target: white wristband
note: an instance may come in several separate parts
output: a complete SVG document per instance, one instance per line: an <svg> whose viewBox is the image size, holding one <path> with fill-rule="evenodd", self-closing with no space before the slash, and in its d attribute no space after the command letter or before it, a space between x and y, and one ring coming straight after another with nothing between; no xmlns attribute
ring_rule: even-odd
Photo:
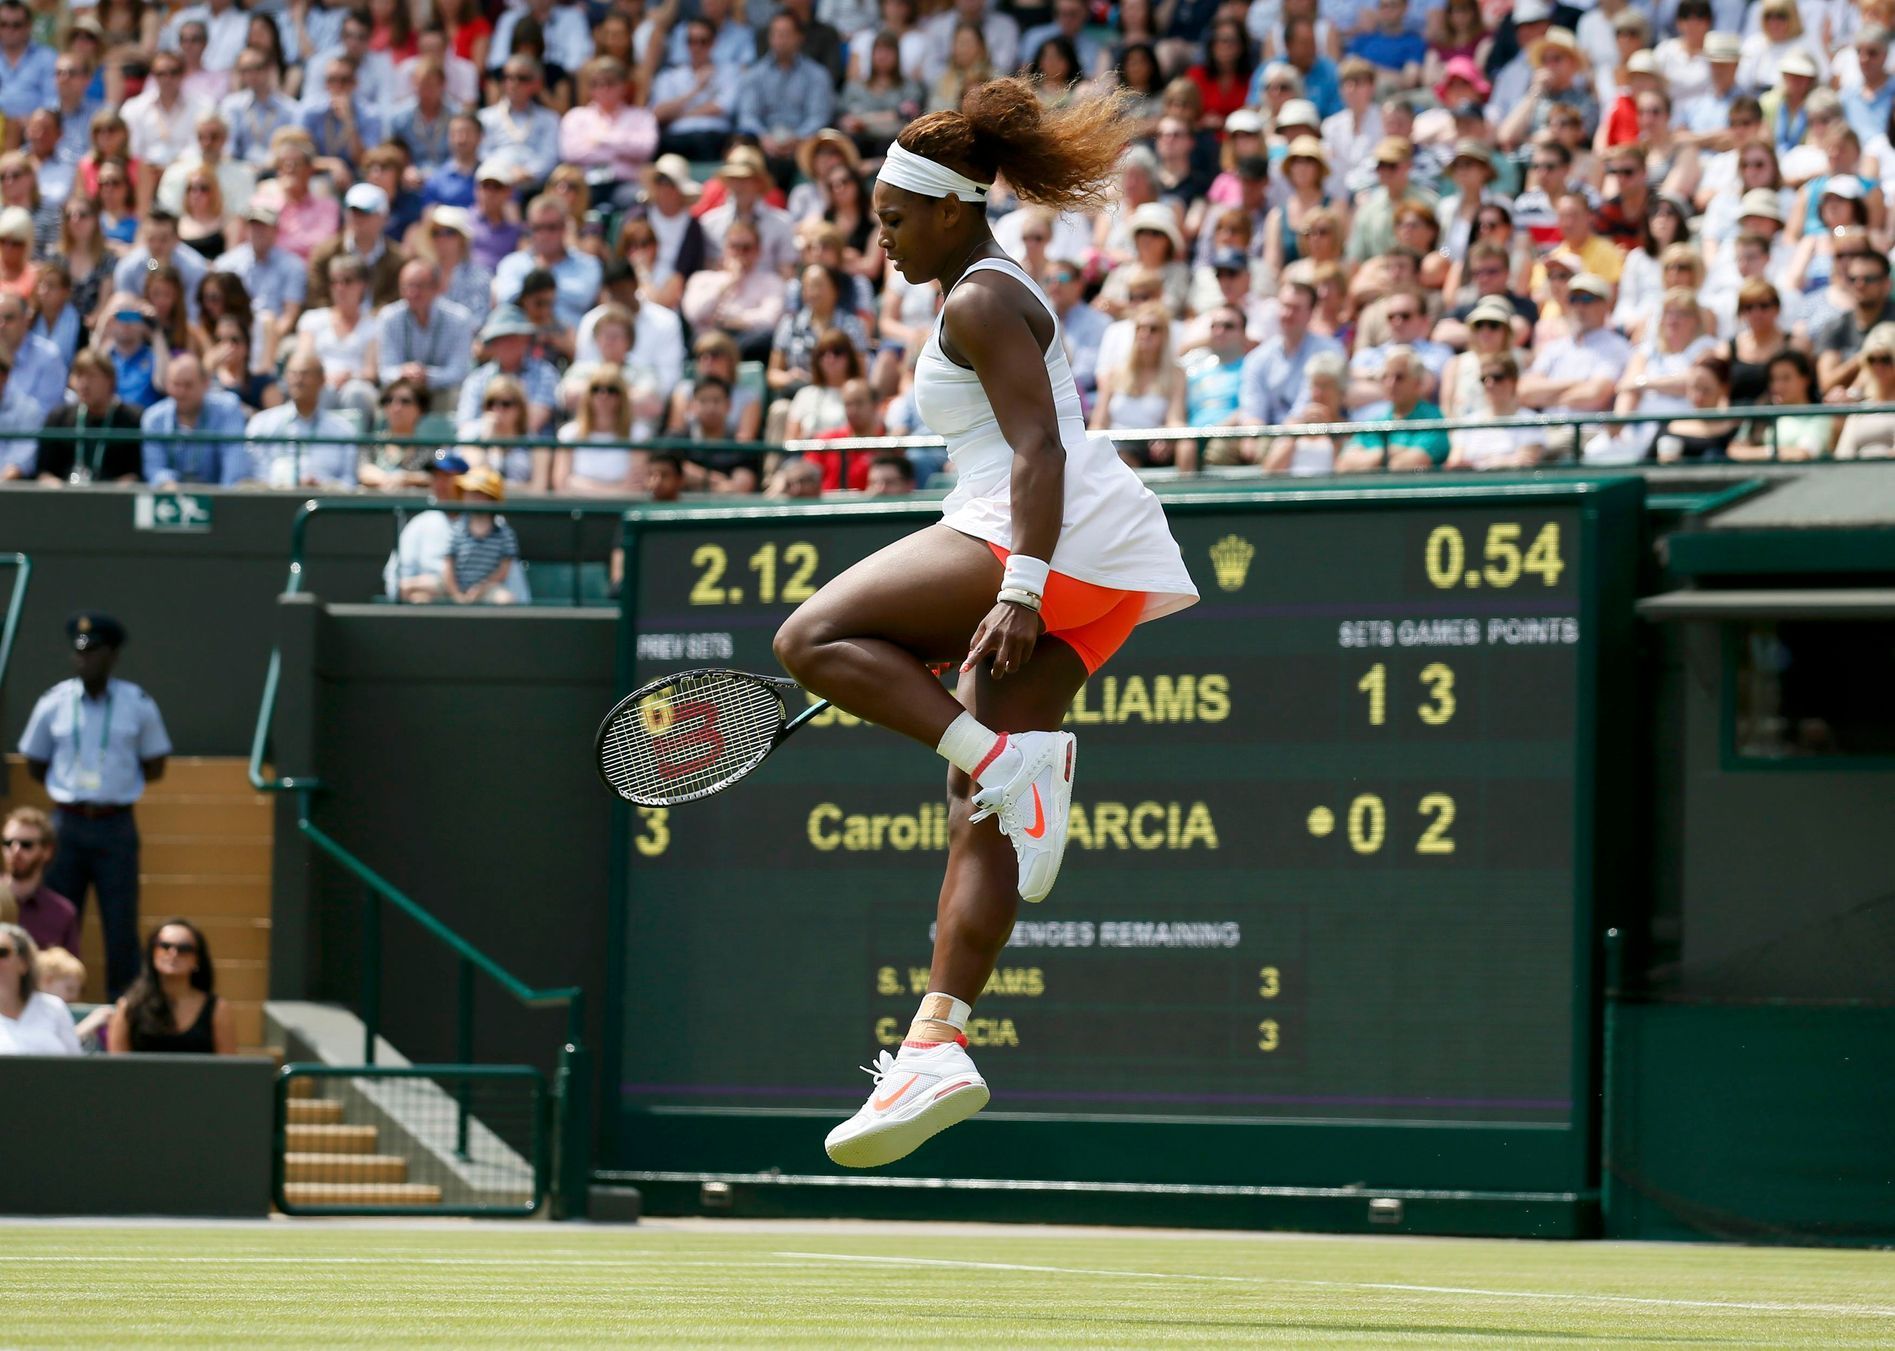
<svg viewBox="0 0 1895 1351"><path fill-rule="evenodd" d="M1002 589L1026 591L1038 596L1043 595L1050 571L1049 562L1015 553L1009 555L1006 561L1003 576Z"/></svg>
<svg viewBox="0 0 1895 1351"><path fill-rule="evenodd" d="M1004 587L997 595L997 602L1013 604L1039 613L1042 607L1042 599L1040 595L1024 590Z"/></svg>

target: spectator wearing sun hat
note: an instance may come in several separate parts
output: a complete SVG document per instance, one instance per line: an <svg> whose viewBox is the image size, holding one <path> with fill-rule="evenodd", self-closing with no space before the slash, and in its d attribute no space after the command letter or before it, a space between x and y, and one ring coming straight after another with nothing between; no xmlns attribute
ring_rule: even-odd
<svg viewBox="0 0 1895 1351"><path fill-rule="evenodd" d="M520 554L517 536L499 513L488 511L464 511L452 523L449 545L440 576L445 597L456 604L513 604L517 599L504 583ZM483 467L471 469L456 480L465 500L480 499L497 504L505 499L505 483L497 469Z"/></svg>
<svg viewBox="0 0 1895 1351"><path fill-rule="evenodd" d="M674 290L679 298L684 284L708 262L709 240L701 222L690 209L701 194L687 161L678 154L664 154L643 171L645 204L644 218L657 245L647 279L655 294L676 303L668 291Z"/></svg>
<svg viewBox="0 0 1895 1351"><path fill-rule="evenodd" d="M1743 56L1738 77L1739 84L1760 97L1768 90L1781 84L1783 65L1793 54L1801 53L1805 61L1797 63L1799 68L1806 64L1812 80L1827 79L1827 61L1821 49L1825 41L1823 33L1806 31L1803 25L1801 7L1796 0L1762 0L1749 13L1746 28L1752 21L1758 26L1743 39Z"/></svg>
<svg viewBox="0 0 1895 1351"><path fill-rule="evenodd" d="M1395 246L1394 216L1397 206L1409 201L1420 203L1433 212L1438 201L1431 191L1412 182L1415 149L1410 141L1402 137L1387 137L1376 146L1373 156L1378 182L1376 186L1358 197L1358 205L1346 252L1352 262L1360 263L1387 252Z"/></svg>
<svg viewBox="0 0 1895 1351"><path fill-rule="evenodd" d="M1587 62L1571 29L1552 27L1529 49L1528 60L1533 72L1524 95L1517 104L1509 105L1497 132L1501 145L1512 148L1520 146L1547 125L1553 107L1563 105L1579 111L1588 136L1596 129L1600 113L1599 102L1586 76Z"/></svg>
<svg viewBox="0 0 1895 1351"><path fill-rule="evenodd" d="M474 229L472 214L462 206L436 205L426 213L424 252L439 267L442 280L442 296L468 312L476 328L484 322L492 306L492 272L473 258L472 251Z"/></svg>
<svg viewBox="0 0 1895 1351"><path fill-rule="evenodd" d="M1713 32L1704 37L1703 56L1710 76L1706 90L1679 110L1674 122L1689 133L1685 140L1711 150L1725 149L1731 144L1730 121L1733 102L1745 94L1737 79L1741 57L1741 41L1734 33ZM1659 51L1661 68L1663 64L1665 45Z"/></svg>
<svg viewBox="0 0 1895 1351"><path fill-rule="evenodd" d="M368 268L370 297L375 307L387 306L400 299L400 275L408 256L385 234L391 206L386 191L371 183L357 182L344 195L343 233L316 246L310 257L307 303L311 309L330 304L328 262L344 252L358 256Z"/></svg>
<svg viewBox="0 0 1895 1351"><path fill-rule="evenodd" d="M383 569L384 591L389 599L413 603L428 603L441 596L441 566L450 545L452 521L448 513L436 508L416 513L402 527L398 540ZM458 479L471 468L465 459L452 450L442 449L433 452L426 465L430 496L437 504L457 501L460 495Z"/></svg>
<svg viewBox="0 0 1895 1351"><path fill-rule="evenodd" d="M742 218L754 225L759 238L759 265L769 271L784 275L797 264L798 254L794 223L788 213L765 200L768 187L764 155L753 146L736 146L729 152L717 174L725 195L724 200L699 217L714 261L722 260L724 237L733 221Z"/></svg>
<svg viewBox="0 0 1895 1351"><path fill-rule="evenodd" d="M1553 0L1515 0L1512 9L1512 20L1515 54L1497 71L1487 64L1494 85L1488 101L1498 109L1511 109L1526 97L1534 73L1529 57L1530 48L1550 29L1555 16ZM1506 36L1504 27L1499 35L1502 41Z"/></svg>
<svg viewBox="0 0 1895 1351"><path fill-rule="evenodd" d="M1177 216L1171 207L1161 202L1149 202L1135 208L1128 222L1134 253L1134 262L1157 273L1161 279L1163 302L1174 319L1185 314L1191 286L1190 269ZM1108 277L1095 303L1109 314L1121 315L1130 309L1129 286L1135 271L1129 267L1115 269Z"/></svg>
<svg viewBox="0 0 1895 1351"><path fill-rule="evenodd" d="M1465 139L1456 142L1445 170L1456 190L1438 204L1437 217L1440 227L1439 249L1451 258L1462 261L1475 232L1474 228L1482 205L1496 202L1511 209L1511 199L1491 189L1498 175L1490 149L1479 140Z"/></svg>
<svg viewBox="0 0 1895 1351"><path fill-rule="evenodd" d="M497 306L481 330L478 338L486 359L472 370L460 384L455 419L461 426L475 421L483 410L486 386L504 373L518 381L527 395L527 426L536 433L545 427L557 401L557 374L549 363L529 353L539 330L522 310L512 303Z"/></svg>
<svg viewBox="0 0 1895 1351"><path fill-rule="evenodd" d="M1541 346L1519 388L1520 401L1529 408L1546 413L1600 412L1610 408L1616 394L1616 386L1630 360L1632 348L1624 337L1606 326L1614 290L1609 282L1593 274L1582 272L1570 281L1571 329L1568 335Z"/></svg>
<svg viewBox="0 0 1895 1351"><path fill-rule="evenodd" d="M518 171L507 161L491 158L481 161L476 171L473 213L473 258L492 271L501 260L516 249L525 233L524 223L514 205L513 194L519 180Z"/></svg>
<svg viewBox="0 0 1895 1351"><path fill-rule="evenodd" d="M278 213L275 207L254 200L243 214L245 241L216 258L212 269L238 276L251 298L254 316L264 323L265 359L274 359L276 345L295 328L307 298L308 264L278 245Z"/></svg>

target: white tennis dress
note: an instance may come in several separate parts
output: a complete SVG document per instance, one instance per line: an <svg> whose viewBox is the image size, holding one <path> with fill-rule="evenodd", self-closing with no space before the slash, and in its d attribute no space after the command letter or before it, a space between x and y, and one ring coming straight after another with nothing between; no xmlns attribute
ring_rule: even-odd
<svg viewBox="0 0 1895 1351"><path fill-rule="evenodd" d="M1011 259L982 258L969 265L963 277L986 268L1015 278L1044 306L1054 321L1054 336L1044 355L1066 458L1062 527L1050 565L1054 571L1096 585L1148 594L1141 623L1188 607L1199 598L1157 498L1119 457L1108 437L1087 432L1076 385L1067 359L1057 314L1032 279ZM1012 551L1011 483L1014 455L976 373L947 359L941 347L941 320L939 316L918 358L914 384L915 406L929 429L943 437L958 478L943 505L945 525Z"/></svg>

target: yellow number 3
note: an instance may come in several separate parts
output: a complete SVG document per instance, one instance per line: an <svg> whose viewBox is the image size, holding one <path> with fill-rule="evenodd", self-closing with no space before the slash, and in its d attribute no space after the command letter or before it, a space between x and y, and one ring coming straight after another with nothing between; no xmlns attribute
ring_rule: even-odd
<svg viewBox="0 0 1895 1351"><path fill-rule="evenodd" d="M655 857L664 853L671 838L668 823L669 808L639 806L637 810L641 818L643 832L634 836L633 843L638 852L645 857Z"/></svg>

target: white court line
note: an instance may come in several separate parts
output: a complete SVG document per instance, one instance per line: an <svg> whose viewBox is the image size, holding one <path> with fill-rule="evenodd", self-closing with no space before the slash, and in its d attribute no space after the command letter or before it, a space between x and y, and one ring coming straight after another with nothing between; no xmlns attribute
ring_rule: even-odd
<svg viewBox="0 0 1895 1351"><path fill-rule="evenodd" d="M1476 1296L1492 1298L1623 1304L1754 1312L1819 1313L1895 1317L1895 1308L1848 1305L1718 1301L1611 1295L1433 1286L1414 1284L1326 1280L1320 1279L1061 1267L965 1260L787 1251L778 1251L773 1256L875 1264L1128 1277L1147 1279L1247 1283Z"/></svg>
<svg viewBox="0 0 1895 1351"><path fill-rule="evenodd" d="M638 1268L642 1274L653 1268L694 1267L754 1268L759 1265L808 1265L804 1263L762 1263L746 1258L676 1258L656 1254L609 1258L550 1257L542 1252L518 1258L412 1256L399 1254L369 1256L347 1255L287 1256L279 1255L182 1255L117 1251L112 1254L114 1262L217 1265L241 1264L354 1265L494 1266L543 1268L549 1265L571 1267ZM37 1264L68 1265L75 1259L68 1255L31 1254L6 1256L5 1265Z"/></svg>

